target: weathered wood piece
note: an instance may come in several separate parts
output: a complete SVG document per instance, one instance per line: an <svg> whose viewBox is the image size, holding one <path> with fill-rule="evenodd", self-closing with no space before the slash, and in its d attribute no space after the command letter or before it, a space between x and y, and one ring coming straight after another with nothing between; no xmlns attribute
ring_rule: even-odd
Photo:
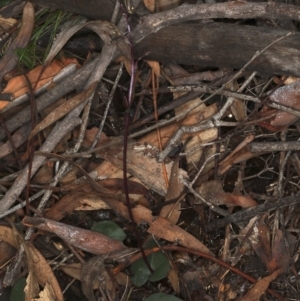
<svg viewBox="0 0 300 301"><path fill-rule="evenodd" d="M226 23L220 23L195 21L187 23L181 23L169 26L149 35L144 39L140 41L140 36L153 30L152 26L160 27L163 22L169 24L175 23L170 10L164 13L169 22L161 18L161 13L156 15L161 21L154 23L149 20L150 15L141 18L141 22L133 32L133 39L139 41L135 47L135 53L136 57L142 56L148 53L147 58L165 63L171 62L184 64L201 66L205 68L216 67L227 67L239 69L252 58L256 51L261 50L280 37L285 35L287 31L265 27L238 25ZM298 7L289 5L245 2L237 5L223 3L214 11L211 6L206 6L200 14L196 6L191 5L173 10L175 16L178 12L183 11L182 19L178 18L178 22L186 20L183 10L189 10L190 19L195 19L192 12L194 8L197 13L197 19L219 18L223 16L227 18L238 18L239 13L241 18L250 18L251 13L254 17L280 18L284 20L299 20ZM263 74L287 74L300 76L300 34L297 33L275 45L253 62L248 69L257 71ZM106 0L90 0L88 6L84 0L32 0L32 2L45 6L60 8L87 16L91 18L109 20L113 11L114 1ZM228 9L223 9L221 5L228 5ZM144 24L144 33L140 32Z"/></svg>
<svg viewBox="0 0 300 301"><path fill-rule="evenodd" d="M242 67L252 58L256 51L261 50L277 39L287 34L287 31L276 29L277 30L262 27L217 23L212 23L202 24L192 24L190 23L173 25L162 29L156 33L149 36L136 45L135 50L136 57L142 56L149 52L146 58L166 63L176 63L201 66L206 68L213 67L229 67L238 69ZM255 60L248 68L248 70L254 70L267 75L274 74L289 74L300 76L300 33L295 33L294 35L287 38L276 44Z"/></svg>

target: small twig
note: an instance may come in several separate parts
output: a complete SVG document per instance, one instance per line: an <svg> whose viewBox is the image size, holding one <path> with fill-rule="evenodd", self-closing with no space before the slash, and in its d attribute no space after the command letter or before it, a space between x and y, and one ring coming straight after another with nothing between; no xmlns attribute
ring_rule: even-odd
<svg viewBox="0 0 300 301"><path fill-rule="evenodd" d="M167 26L188 21L220 18L239 19L252 19L257 17L274 19L275 18L280 19L280 18L296 20L300 20L300 10L299 6L274 3L262 3L240 2L237 4L230 2L222 3L187 5L180 6L174 9L142 17L140 23L133 32L133 41L135 45L152 33L156 32L161 29Z"/></svg>
<svg viewBox="0 0 300 301"><path fill-rule="evenodd" d="M206 225L206 230L210 232L211 231L221 228L230 223L246 222L255 216L264 213L277 209L300 203L300 194L295 195L284 198L278 199L277 201L269 202L246 209L244 209L236 213L230 215L222 219L216 220Z"/></svg>
<svg viewBox="0 0 300 301"><path fill-rule="evenodd" d="M276 101L270 101L272 102L265 104L269 107L270 107L286 112L298 117L300 117L300 110L294 107L291 107L287 105L280 103L274 102Z"/></svg>
<svg viewBox="0 0 300 301"><path fill-rule="evenodd" d="M110 106L113 99L114 94L121 76L122 75L123 63L121 63L119 69L118 73L111 91L107 102L105 110L103 114L102 120L97 132L97 133L90 149L91 150L95 147L98 142L102 132Z"/></svg>
<svg viewBox="0 0 300 301"><path fill-rule="evenodd" d="M221 95L249 101L252 101L256 103L261 103L261 100L257 97L252 96L241 93L240 89L242 92L244 84L237 92L231 91L229 91L223 88L222 89L214 87L210 85L201 84L199 85L189 85L173 87L161 88L163 89L162 93L165 89L166 90L173 93L178 92L190 92L209 93L211 94L216 93L213 95ZM254 77L249 77L250 81ZM233 77L236 78L236 75ZM256 72L254 72L255 76ZM240 75L239 73L237 77ZM247 81L245 83L249 84L247 82Z"/></svg>
<svg viewBox="0 0 300 301"><path fill-rule="evenodd" d="M193 189L191 183L185 180L182 180L183 184L187 187L188 187L189 191L196 197L200 200L206 205L213 211L223 216L227 216L230 214L227 211L220 208L211 203L206 200L198 193Z"/></svg>
<svg viewBox="0 0 300 301"><path fill-rule="evenodd" d="M74 117L74 114L70 114L61 122L57 123L57 124L49 135L40 149L42 151L51 152L59 141L70 131L79 124L81 123L81 119ZM2 214L9 209L12 204L13 204L24 188L26 184L28 172L28 165L22 171L13 184L2 199L0 205L0 214ZM32 176L43 163L46 159L43 157L34 157L32 165Z"/></svg>
<svg viewBox="0 0 300 301"><path fill-rule="evenodd" d="M151 273L153 273L153 270L145 254L143 245L136 225L131 207L131 203L129 197L129 191L127 175L127 164L128 138L129 130L130 116L129 111L132 104L134 92L134 86L136 70L135 58L134 57L132 40L131 31L131 27L129 23L129 13L127 10L125 14L126 15L127 21L128 37L128 41L130 45L130 52L131 74L128 95L123 97L126 107L124 122L124 130L123 153L123 168L124 188L124 192L126 204L128 211L129 217L132 224L134 233L138 243L138 246L140 250L146 265Z"/></svg>
<svg viewBox="0 0 300 301"><path fill-rule="evenodd" d="M253 142L249 144L248 143L247 149L252 152L267 152L286 151L295 151L300 150L300 141L277 141L275 142Z"/></svg>
<svg viewBox="0 0 300 301"><path fill-rule="evenodd" d="M157 162L158 161L159 162L165 161L164 160L170 152L180 144L181 138L184 134L189 133L194 133L208 129L223 126L236 126L239 124L236 122L231 122L221 121L217 120L217 121L208 120L197 125L191 126L181 126L170 140L168 144L163 151L159 153Z"/></svg>

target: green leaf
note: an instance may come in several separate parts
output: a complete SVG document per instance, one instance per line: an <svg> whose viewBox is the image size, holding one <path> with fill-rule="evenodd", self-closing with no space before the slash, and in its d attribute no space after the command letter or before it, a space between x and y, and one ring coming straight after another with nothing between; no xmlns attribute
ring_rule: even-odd
<svg viewBox="0 0 300 301"><path fill-rule="evenodd" d="M130 268L133 275L131 278L132 283L138 287L144 285L148 280L152 282L158 281L164 278L167 274L170 268L170 264L166 256L162 252L158 252L147 256L147 258L149 263L153 271L153 273L150 272L143 258L140 259L133 263ZM146 247L149 248L157 246L157 245L153 239L147 243Z"/></svg>
<svg viewBox="0 0 300 301"><path fill-rule="evenodd" d="M144 301L158 301L156 300L165 301L183 301L183 300L176 297L175 296L162 293L156 293L146 298Z"/></svg>
<svg viewBox="0 0 300 301"><path fill-rule="evenodd" d="M126 238L126 235L124 231L115 223L111 221L103 221L94 225L91 229L92 230L100 233L109 237L117 240L122 241Z"/></svg>
<svg viewBox="0 0 300 301"><path fill-rule="evenodd" d="M21 279L17 280L13 287L11 291L10 297L10 301L23 301L25 300L25 296L24 289L26 285L26 279L24 278L19 278Z"/></svg>

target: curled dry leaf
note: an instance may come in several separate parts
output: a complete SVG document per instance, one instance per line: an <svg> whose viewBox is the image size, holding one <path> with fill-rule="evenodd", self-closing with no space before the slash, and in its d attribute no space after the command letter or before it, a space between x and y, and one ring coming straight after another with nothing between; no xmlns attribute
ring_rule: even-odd
<svg viewBox="0 0 300 301"><path fill-rule="evenodd" d="M50 63L59 52L62 48L73 35L81 29L85 27L92 30L97 33L102 40L107 44L110 44L113 38L120 36L120 33L117 27L113 23L106 21L92 21L86 23L80 22L82 23L67 28L61 32L57 37L53 44L51 49L45 61L46 65Z"/></svg>
<svg viewBox="0 0 300 301"><path fill-rule="evenodd" d="M58 236L63 239L68 243L85 251L98 255L106 254L115 251L121 250L125 248L122 242L115 240L97 232L83 229L76 227L53 221L48 219L42 218L37 218L25 217L22 221L24 225L33 227L50 232L54 233Z"/></svg>
<svg viewBox="0 0 300 301"><path fill-rule="evenodd" d="M254 250L267 268L270 275L277 270L281 270L283 272L289 265L290 260L289 251L285 243L285 239L282 231L278 229L276 232L276 234L271 247L270 236L270 232L269 228L265 224L261 222L257 222L253 228L253 232L249 238L249 239Z"/></svg>
<svg viewBox="0 0 300 301"><path fill-rule="evenodd" d="M70 187L70 189L76 188L75 190L70 192L63 197L48 210L45 217L53 220L58 221L70 214L75 210L89 210L110 209L106 201L109 196L104 197L96 192L93 187L89 184L80 184L80 188L78 191L78 184ZM115 179L108 179L96 182L103 187L111 190L112 197L114 196L122 191L124 182L123 179ZM142 195L146 195L149 191L142 185L134 181L128 180L128 187L130 196L131 198L131 194Z"/></svg>
<svg viewBox="0 0 300 301"><path fill-rule="evenodd" d="M7 243L16 249L18 249L18 245L16 240L15 237L14 231L10 228L4 226L0 226L0 241L3 241Z"/></svg>
<svg viewBox="0 0 300 301"><path fill-rule="evenodd" d="M204 183L198 188L195 189L199 194L203 196L204 199L212 204L217 206L221 205L225 205L229 207L236 206L240 206L244 208L248 208L257 205L257 202L250 197L241 195L236 195L232 193L228 193L223 190L222 182L217 180L209 181ZM195 200L195 203L199 202L199 200Z"/></svg>
<svg viewBox="0 0 300 301"><path fill-rule="evenodd" d="M52 270L48 263L45 259L40 253L31 243L23 242L24 248L26 253L29 269L32 274L28 274L32 276L30 279L31 283L29 293L34 291L33 287L36 285L34 283L35 281L45 289L48 284L48 288L46 294L51 294L51 300L62 301L64 300L62 292L60 287L55 276L54 275ZM26 296L26 300L32 300L33 296Z"/></svg>
<svg viewBox="0 0 300 301"><path fill-rule="evenodd" d="M180 179L183 175L183 173L179 174L179 159L180 158L176 159L173 165L171 173L167 192L166 196L165 201L167 201L178 198L183 191L184 187L183 183ZM167 205L162 208L160 212L160 216L166 219L175 224L176 224L179 218L181 211L181 206L180 202L175 202L177 203ZM188 177L186 173L185 178L187 178Z"/></svg>
<svg viewBox="0 0 300 301"><path fill-rule="evenodd" d="M101 291L105 291L111 298L113 301L115 298L115 293L116 295L115 289L116 289L113 283L111 278L105 268L105 256L98 256L90 259L89 261L82 265L81 276L82 287L82 291L89 301L96 301L93 291L93 289L101 287Z"/></svg>
<svg viewBox="0 0 300 301"><path fill-rule="evenodd" d="M229 154L226 158L219 163L218 174L222 175L231 168L234 164L238 164L239 163L261 155L265 153L263 152L253 152L249 151L247 147L249 143L250 143L255 139L254 135L249 135Z"/></svg>
<svg viewBox="0 0 300 301"><path fill-rule="evenodd" d="M164 181L162 168L162 164L157 162L155 157L158 151L158 149L150 145L141 145L132 140L128 141L127 160L127 168L129 173L133 175L137 178L147 187L155 191L161 195L166 195L166 188L164 184ZM119 147L113 146L102 150L98 153L100 157L105 159L110 162L115 166L121 169L123 168L123 151ZM173 163L171 162L165 164L168 176L170 174Z"/></svg>
<svg viewBox="0 0 300 301"><path fill-rule="evenodd" d="M271 131L279 131L298 120L299 117L289 113L275 109L271 109L267 107L264 107L261 112L256 115L256 118L264 118L270 116L270 119L260 122L259 125L266 128ZM271 94L270 99L272 101L279 104L282 104L295 109L298 110L300 109L300 82L299 80L292 83L282 87L278 88L275 92Z"/></svg>
<svg viewBox="0 0 300 301"><path fill-rule="evenodd" d="M0 82L2 82L3 76L11 70L17 65L18 58L15 52L17 48L25 48L31 37L32 32L34 24L34 8L33 3L27 2L23 10L22 22L20 30L17 36L9 46L4 55L0 61Z"/></svg>

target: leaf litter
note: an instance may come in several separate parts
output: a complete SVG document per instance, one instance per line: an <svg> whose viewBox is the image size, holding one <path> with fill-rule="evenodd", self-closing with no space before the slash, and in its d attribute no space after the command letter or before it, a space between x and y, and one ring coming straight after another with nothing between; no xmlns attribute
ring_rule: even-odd
<svg viewBox="0 0 300 301"><path fill-rule="evenodd" d="M285 300L299 295L299 226L298 217L299 157L299 79L292 76L274 76L267 79L256 72L221 68L217 71L198 67L164 63L136 58L132 63L130 33L123 27L132 11L130 7L118 27L110 21L92 21L69 25L63 29L56 39L44 63L31 70L18 69L15 48L27 46L34 25L32 4L26 4L23 9L22 22L19 32L11 42L0 62L2 66L1 79L10 71L13 75L2 92L4 99L0 101L0 120L3 131L0 145L2 198L0 208L2 220L0 231L2 281L5 289L20 289L23 300L127 300L156 300L197 300L200 295L206 300ZM96 32L103 42L102 54L73 59L65 58L63 52L72 36L84 28ZM67 78L54 81L55 76L69 65L76 66L69 75L81 81L76 89L70 88L44 106L40 101L50 99L57 87L63 91ZM146 0L144 4L156 19L156 10L176 12L177 2L159 1L159 8L155 8L155 2ZM219 81L214 92L183 92L187 84L199 85L199 79L208 87ZM123 242L114 238L109 230L93 231L107 219L114 225L114 233L121 233ZM131 120L126 156L124 156L124 115L129 113ZM126 109L125 102L129 88L133 91L133 106ZM103 93L101 85L112 91L110 103ZM37 244L37 237L43 237L46 242L43 246ZM123 73L117 83L115 66ZM151 20L148 14L145 35L149 31ZM123 178L124 161L127 168L127 182ZM37 115L37 123L30 123L32 113ZM126 190L129 194L130 208L125 203ZM174 107L177 100L185 97L186 101ZM251 64L266 48L246 63ZM24 96L28 97L14 104L14 99ZM136 226L140 237L134 236ZM127 86L131 77L132 87ZM104 127L98 127L103 119ZM143 251L148 259L142 258ZM30 99L30 107L25 99ZM221 17L228 18L225 12Z"/></svg>

